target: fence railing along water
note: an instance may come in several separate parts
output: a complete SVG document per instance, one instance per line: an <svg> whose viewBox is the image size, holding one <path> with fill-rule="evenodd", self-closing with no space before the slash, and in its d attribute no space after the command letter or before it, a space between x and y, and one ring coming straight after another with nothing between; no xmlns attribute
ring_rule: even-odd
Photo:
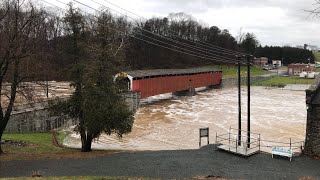
<svg viewBox="0 0 320 180"><path fill-rule="evenodd" d="M304 145L304 141L299 141L293 142L290 137L288 142L273 141L261 139L261 134L250 132L250 142L248 139L248 131L241 130L241 132L245 135L239 135L239 133L238 129L235 129L230 127L228 133L218 135L218 133L216 133L216 143L218 146L218 148L227 151L237 154L245 156L249 156L258 152L263 151L271 152L273 148L281 148L289 150L295 153L300 153L303 151Z"/></svg>
<svg viewBox="0 0 320 180"><path fill-rule="evenodd" d="M266 148L270 150L271 149L275 147L280 148L285 148L290 149L294 152L297 153L301 153L303 151L304 147L304 141L300 141L292 142L292 140L293 139L289 138L289 142L269 141L271 140L261 140L261 148Z"/></svg>
<svg viewBox="0 0 320 180"><path fill-rule="evenodd" d="M216 132L216 144L219 144L218 148L224 150L245 156L249 156L256 153L260 151L260 134L256 133L250 132L250 139L253 141L249 141L248 131L241 130L242 133L243 131L245 135L240 135L238 130L230 127L228 133L223 134L219 135Z"/></svg>

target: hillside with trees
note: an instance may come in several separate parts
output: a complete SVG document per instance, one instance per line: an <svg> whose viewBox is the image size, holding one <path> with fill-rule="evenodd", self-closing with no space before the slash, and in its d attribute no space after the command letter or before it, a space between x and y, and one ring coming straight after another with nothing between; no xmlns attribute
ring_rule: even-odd
<svg viewBox="0 0 320 180"><path fill-rule="evenodd" d="M311 63L314 63L315 59L313 52L309 50L285 46L286 47L272 46L267 46L263 47L259 46L259 47L255 49L255 51L254 55L257 57L266 57L270 59L277 60L282 60L283 65L287 65L293 63L309 63L309 58Z"/></svg>

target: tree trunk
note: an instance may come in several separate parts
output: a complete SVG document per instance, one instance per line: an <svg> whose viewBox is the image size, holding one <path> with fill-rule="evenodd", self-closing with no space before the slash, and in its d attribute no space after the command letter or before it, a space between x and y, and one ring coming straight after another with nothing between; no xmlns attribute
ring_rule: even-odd
<svg viewBox="0 0 320 180"><path fill-rule="evenodd" d="M10 116L3 116L3 114L0 114L0 155L4 153L2 149L1 144L2 136L6 127L7 124L10 118ZM1 111L0 113L2 113ZM11 110L10 111L11 113Z"/></svg>
<svg viewBox="0 0 320 180"><path fill-rule="evenodd" d="M3 132L1 129L0 127L0 157L2 153L3 154L4 153L1 146L1 143Z"/></svg>
<svg viewBox="0 0 320 180"><path fill-rule="evenodd" d="M4 114L2 114L0 116L0 142L1 142L3 133L7 125L10 118L11 113L14 105L18 83L19 69L19 61L17 60L15 60L14 65L14 70L13 68L14 75L13 73L13 78L11 86L10 98L9 103ZM0 155L4 153L3 152L1 148L1 144L0 145ZM1 80L0 83L2 84L2 77L0 80ZM0 86L2 87L2 85ZM2 105L1 108L2 109ZM1 110L1 114L2 112Z"/></svg>
<svg viewBox="0 0 320 180"><path fill-rule="evenodd" d="M84 143L83 145L82 143L82 152L90 152L91 151L91 147L93 138L91 137L93 137L91 133L87 133L87 138L85 142Z"/></svg>
<svg viewBox="0 0 320 180"><path fill-rule="evenodd" d="M81 128L80 129L81 143L82 146L81 149L82 152L85 152L85 146L87 139L86 132L85 134L85 129Z"/></svg>

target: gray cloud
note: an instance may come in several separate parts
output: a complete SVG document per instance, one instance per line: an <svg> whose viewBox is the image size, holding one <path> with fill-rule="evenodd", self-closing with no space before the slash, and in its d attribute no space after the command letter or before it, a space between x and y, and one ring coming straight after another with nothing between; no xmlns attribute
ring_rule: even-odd
<svg viewBox="0 0 320 180"><path fill-rule="evenodd" d="M243 27L245 31L249 31L255 33L262 44L277 45L291 44L296 45L306 43L312 43L320 46L319 38L320 36L320 18L312 18L306 10L311 10L315 8L314 0L196 0L148 0L154 4L149 11L153 12L158 15L166 16L168 13L175 12L184 12L193 16L207 23L211 26L216 25L222 28L227 28L235 35L240 28ZM243 14L250 14L250 10L254 10L251 15L244 16L244 19L239 19L238 16L243 16ZM234 18L225 16L232 16L232 15L222 13L225 12L234 13ZM236 12L229 12L228 9L234 9ZM262 13L258 13L260 9Z"/></svg>
<svg viewBox="0 0 320 180"><path fill-rule="evenodd" d="M284 44L300 45L306 43L318 45L320 48L320 18L312 18L306 10L315 9L314 0L133 0L107 0L147 18L154 17L162 17L166 16L170 13L184 12L191 15L200 21L212 26L217 26L221 29L228 29L235 37L241 28L247 32L254 32L262 45L286 45ZM87 4L94 5L91 0L78 0ZM104 0L95 0L110 7ZM67 2L70 0L62 0Z"/></svg>

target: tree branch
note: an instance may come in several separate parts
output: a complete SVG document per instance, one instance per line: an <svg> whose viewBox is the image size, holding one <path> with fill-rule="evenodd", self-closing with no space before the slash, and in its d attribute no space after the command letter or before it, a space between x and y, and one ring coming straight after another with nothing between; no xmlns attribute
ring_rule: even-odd
<svg viewBox="0 0 320 180"><path fill-rule="evenodd" d="M124 42L123 37L122 40L117 50L114 55L115 57L120 49L121 49Z"/></svg>

